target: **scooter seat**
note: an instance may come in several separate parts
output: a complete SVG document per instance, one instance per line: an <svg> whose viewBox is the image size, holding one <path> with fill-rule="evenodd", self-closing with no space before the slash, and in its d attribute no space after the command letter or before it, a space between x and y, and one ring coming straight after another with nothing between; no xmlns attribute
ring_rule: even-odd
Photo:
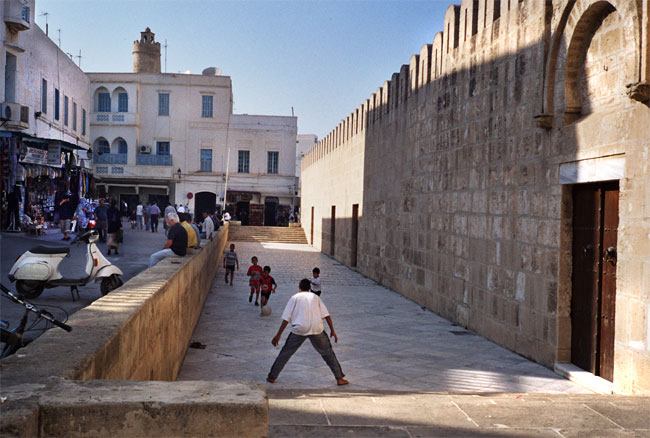
<svg viewBox="0 0 650 438"><path fill-rule="evenodd" d="M70 254L70 247L55 247L41 246L37 246L30 249L30 252L34 254Z"/></svg>

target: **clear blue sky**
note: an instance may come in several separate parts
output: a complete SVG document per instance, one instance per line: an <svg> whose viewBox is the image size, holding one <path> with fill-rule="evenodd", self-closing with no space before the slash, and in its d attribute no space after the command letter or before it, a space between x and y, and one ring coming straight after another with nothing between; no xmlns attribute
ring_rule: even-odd
<svg viewBox="0 0 650 438"><path fill-rule="evenodd" d="M37 23L45 29L45 18L37 15L47 10L50 38L57 40L57 29L61 29L62 50L76 54L82 50L82 68L86 71L131 71L131 46L148 25L162 44L166 38L168 45L167 72L191 71L198 74L206 66L217 66L232 78L235 113L290 115L292 105L298 118L299 133L314 133L321 137L326 134L397 70L441 29L445 10L451 2L446 0L422 1L410 0L378 1L234 1L158 0L152 1L96 0L36 0Z"/></svg>

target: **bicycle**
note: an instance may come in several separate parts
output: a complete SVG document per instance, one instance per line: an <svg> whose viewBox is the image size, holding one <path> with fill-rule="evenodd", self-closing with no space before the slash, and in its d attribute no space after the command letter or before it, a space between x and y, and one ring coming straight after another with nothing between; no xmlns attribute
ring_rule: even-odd
<svg viewBox="0 0 650 438"><path fill-rule="evenodd" d="M8 322L2 320L2 326L0 326L0 342L4 345L0 353L0 359L4 358L13 354L19 349L27 345L29 341L27 343L23 336L24 333L33 329L41 320L45 320L56 326L57 326L68 332L72 331L72 327L56 319L51 313L46 310L40 309L28 302L23 300L8 289L4 285L0 284L0 289L6 297L15 303L25 307L25 311L17 327L10 331ZM28 327L27 326L30 312L37 314L36 320Z"/></svg>

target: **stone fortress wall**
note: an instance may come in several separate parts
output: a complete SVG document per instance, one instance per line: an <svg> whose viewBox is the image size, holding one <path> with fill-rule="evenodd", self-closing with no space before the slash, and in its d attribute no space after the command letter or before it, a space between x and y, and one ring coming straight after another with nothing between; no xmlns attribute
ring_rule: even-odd
<svg viewBox="0 0 650 438"><path fill-rule="evenodd" d="M618 179L620 190L616 280L614 370L613 390L624 393L650 393L650 75L649 2L628 0L463 0L460 6L451 5L446 12L443 29L388 80L305 155L302 164L302 222L310 243L382 284L516 352L551 367L558 362L571 362L572 194L575 183ZM358 204L358 238L352 210Z"/></svg>

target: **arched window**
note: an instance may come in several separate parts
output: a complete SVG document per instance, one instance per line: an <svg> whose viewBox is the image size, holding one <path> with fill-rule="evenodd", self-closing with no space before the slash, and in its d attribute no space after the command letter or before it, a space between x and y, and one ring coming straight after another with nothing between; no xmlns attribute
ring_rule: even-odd
<svg viewBox="0 0 650 438"><path fill-rule="evenodd" d="M104 87L99 87L95 92L94 101L95 99L95 106L96 112L111 112L111 97L109 91Z"/></svg>
<svg viewBox="0 0 650 438"><path fill-rule="evenodd" d="M114 140L112 146L111 150L112 149L114 153L125 154L129 153L128 152L128 146L127 142L123 138L119 137Z"/></svg>
<svg viewBox="0 0 650 438"><path fill-rule="evenodd" d="M100 137L95 140L93 144L93 148L95 152L97 155L110 154L111 150L109 143L105 138L101 137Z"/></svg>
<svg viewBox="0 0 650 438"><path fill-rule="evenodd" d="M116 111L119 112L128 112L128 94L126 90L122 87L117 87L113 92L112 96L113 102L117 102L117 106Z"/></svg>

